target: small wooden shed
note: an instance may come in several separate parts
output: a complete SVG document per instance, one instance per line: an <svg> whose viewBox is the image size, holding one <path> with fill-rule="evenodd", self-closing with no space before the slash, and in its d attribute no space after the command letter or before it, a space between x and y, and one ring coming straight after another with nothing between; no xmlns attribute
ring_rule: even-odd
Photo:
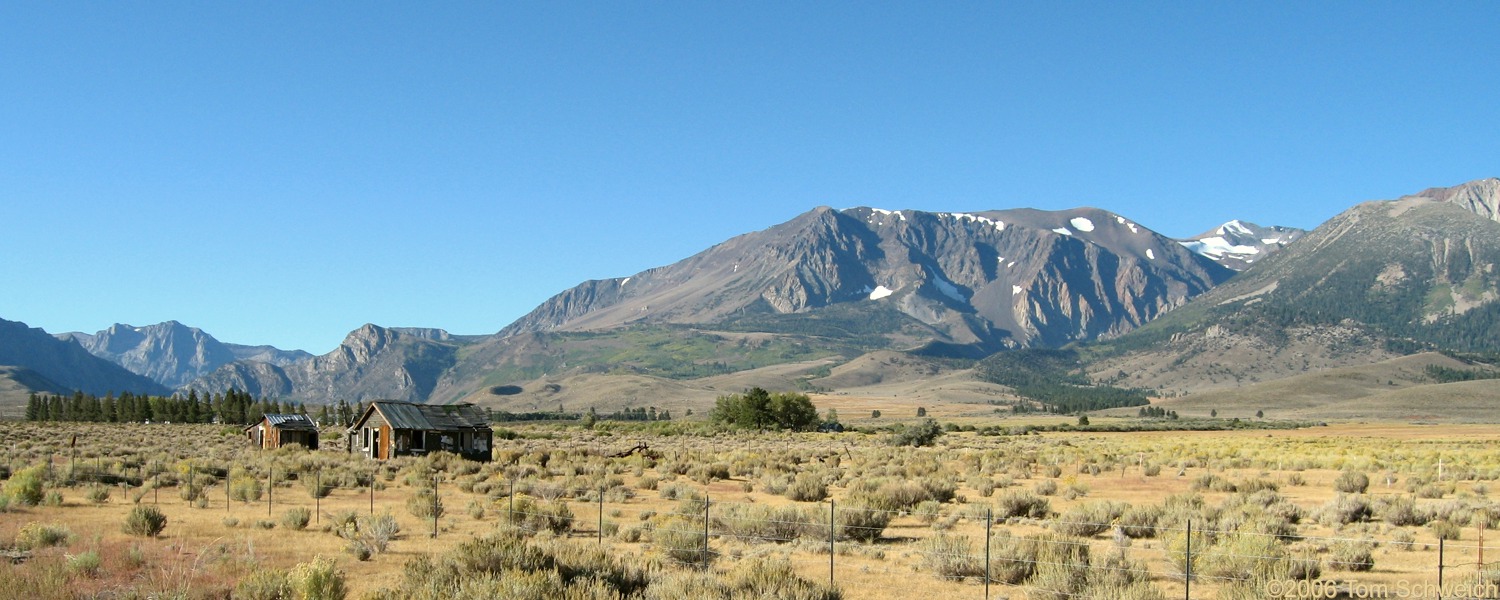
<svg viewBox="0 0 1500 600"><path fill-rule="evenodd" d="M438 451L452 452L470 460L490 462L493 434L486 413L472 404L435 405L383 400L378 400L371 403L348 431L349 451L380 460L400 456L419 456Z"/></svg>
<svg viewBox="0 0 1500 600"><path fill-rule="evenodd" d="M250 442L263 449L275 449L287 444L298 444L312 450L318 449L319 437L317 424L306 415L296 414L265 414L259 422L248 426L244 430Z"/></svg>

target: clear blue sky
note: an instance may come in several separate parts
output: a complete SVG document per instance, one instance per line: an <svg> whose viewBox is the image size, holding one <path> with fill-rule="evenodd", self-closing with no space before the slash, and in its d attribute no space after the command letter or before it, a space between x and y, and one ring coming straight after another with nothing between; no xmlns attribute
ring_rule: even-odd
<svg viewBox="0 0 1500 600"><path fill-rule="evenodd" d="M4 2L0 18L0 316L56 332L177 319L228 341L327 352L360 324L442 327L457 333L492 333L567 286L675 262L736 234L766 228L819 205L968 211L1026 206L1049 209L1088 205L1116 211L1168 235L1186 237L1233 218L1310 228L1353 204L1500 174L1500 10L1488 2L988 2L640 2L534 3L382 2Z"/></svg>

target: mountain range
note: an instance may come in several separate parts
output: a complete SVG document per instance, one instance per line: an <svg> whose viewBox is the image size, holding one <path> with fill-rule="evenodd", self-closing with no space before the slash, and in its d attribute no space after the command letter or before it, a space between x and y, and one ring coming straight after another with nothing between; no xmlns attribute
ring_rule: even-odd
<svg viewBox="0 0 1500 600"><path fill-rule="evenodd" d="M771 228L738 236L673 264L618 278L585 282L556 295L494 335L456 336L439 329L360 327L328 355L228 344L176 321L141 327L118 324L94 334L68 333L52 336L10 321L0 327L0 399L24 391L240 391L316 403L390 398L424 402L474 401L516 411L596 402L601 410L632 402L691 408L744 385L792 385L817 391L934 381L978 398L1013 393L985 382L964 366L984 357L1063 347L1078 349L1077 371L1093 382L1153 389L1172 396L1202 393L1431 350L1483 353L1499 350L1500 247L1500 180L1488 179L1353 207L1311 231L1233 221L1181 241L1164 236L1126 217L1095 208L1048 211L1018 209L960 213L820 207Z"/></svg>

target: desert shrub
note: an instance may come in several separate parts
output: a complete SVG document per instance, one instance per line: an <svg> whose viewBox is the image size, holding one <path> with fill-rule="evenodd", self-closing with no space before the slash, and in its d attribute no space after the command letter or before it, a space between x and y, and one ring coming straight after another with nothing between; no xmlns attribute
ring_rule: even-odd
<svg viewBox="0 0 1500 600"><path fill-rule="evenodd" d="M330 493L336 483L334 479L321 477L320 473L304 473L299 476L309 496L313 498L326 498Z"/></svg>
<svg viewBox="0 0 1500 600"><path fill-rule="evenodd" d="M1196 563L1194 571L1214 579L1228 580L1248 577L1262 582L1274 578L1285 578L1286 566L1285 547L1273 536L1250 534L1230 534L1223 536L1210 546L1194 549Z"/></svg>
<svg viewBox="0 0 1500 600"><path fill-rule="evenodd" d="M424 488L419 490L407 499L406 506L408 512L419 519L430 520L439 518L445 514L445 508L440 496L433 488Z"/></svg>
<svg viewBox="0 0 1500 600"><path fill-rule="evenodd" d="M283 526L291 530L300 531L305 529L309 523L312 515L310 510L304 507L295 507L284 513L281 521Z"/></svg>
<svg viewBox="0 0 1500 600"><path fill-rule="evenodd" d="M41 504L45 506L55 507L62 506L64 501L60 491L56 490L48 490L43 496Z"/></svg>
<svg viewBox="0 0 1500 600"><path fill-rule="evenodd" d="M138 505L133 508L127 516L123 529L126 534L144 537L156 537L164 530L167 524L167 517L154 506Z"/></svg>
<svg viewBox="0 0 1500 600"><path fill-rule="evenodd" d="M1036 494L1044 496L1050 496L1057 493L1058 487L1056 480L1046 479L1036 483L1033 488Z"/></svg>
<svg viewBox="0 0 1500 600"><path fill-rule="evenodd" d="M653 529L652 537L655 547L674 561L692 564L702 564L712 556L705 553L705 533L702 528L702 524L689 519L674 516L666 519Z"/></svg>
<svg viewBox="0 0 1500 600"><path fill-rule="evenodd" d="M997 487L995 481L986 477L974 483L975 489L981 497L988 498L992 496L996 487Z"/></svg>
<svg viewBox="0 0 1500 600"><path fill-rule="evenodd" d="M930 500L926 500L919 503L912 509L911 514L924 524L931 525L936 521L940 514L942 505L936 502Z"/></svg>
<svg viewBox="0 0 1500 600"><path fill-rule="evenodd" d="M1070 600L1086 588L1090 570L1089 549L1088 545L1069 540L1046 536L1036 538L1037 549L1035 572L1029 580L1030 591L1028 598L1038 600Z"/></svg>
<svg viewBox="0 0 1500 600"><path fill-rule="evenodd" d="M100 571L102 563L101 558L98 552L94 550L88 550L69 556L66 560L66 568L68 572L76 575L88 577L93 577L98 575Z"/></svg>
<svg viewBox="0 0 1500 600"><path fill-rule="evenodd" d="M1037 538L1027 537L1016 537L1002 531L990 539L990 575L992 581L1010 585L1019 585L1031 577L1034 572L1039 552Z"/></svg>
<svg viewBox="0 0 1500 600"><path fill-rule="evenodd" d="M1320 521L1331 525L1340 525L1368 521L1373 513L1369 502L1363 495L1352 495L1340 494L1323 506L1320 511Z"/></svg>
<svg viewBox="0 0 1500 600"><path fill-rule="evenodd" d="M839 507L836 512L835 519L835 527L837 539L872 542L880 538L891 519L891 512L856 505Z"/></svg>
<svg viewBox="0 0 1500 600"><path fill-rule="evenodd" d="M1404 530L1396 530L1391 535L1390 544L1392 548L1409 551L1413 549L1415 545L1415 536L1412 532Z"/></svg>
<svg viewBox="0 0 1500 600"><path fill-rule="evenodd" d="M1194 491L1204 491L1227 492L1231 493L1237 491L1237 485L1220 475L1209 473L1205 473L1195 478L1189 488Z"/></svg>
<svg viewBox="0 0 1500 600"><path fill-rule="evenodd" d="M1345 540L1337 543L1331 548L1328 563L1329 568L1333 570L1358 572L1371 571L1374 565L1373 545L1367 542Z"/></svg>
<svg viewBox="0 0 1500 600"><path fill-rule="evenodd" d="M719 507L712 515L716 531L751 542L790 542L808 534L815 535L819 529L827 536L827 512L822 515L823 526L819 527L815 510L796 506L774 507L758 504L727 504Z"/></svg>
<svg viewBox="0 0 1500 600"><path fill-rule="evenodd" d="M817 477L810 473L802 473L797 475L793 482L786 490L785 496L793 501L810 502L819 502L827 498L827 486Z"/></svg>
<svg viewBox="0 0 1500 600"><path fill-rule="evenodd" d="M261 529L268 530L274 529L276 526L276 522L272 520L266 519L261 519L254 522L254 527Z"/></svg>
<svg viewBox="0 0 1500 600"><path fill-rule="evenodd" d="M515 511L509 515L510 523L528 530L535 531L547 530L556 533L561 533L570 530L574 515L571 510L565 502L541 502L527 498L518 498L515 502Z"/></svg>
<svg viewBox="0 0 1500 600"><path fill-rule="evenodd" d="M1197 529L1193 530L1190 538L1185 528L1172 530L1164 534L1164 543L1169 565L1177 575L1184 576L1191 571L1195 576L1200 569L1201 558L1203 550L1209 547L1209 537Z"/></svg>
<svg viewBox="0 0 1500 600"><path fill-rule="evenodd" d="M1390 525L1397 526L1419 526L1426 525L1432 518L1431 512L1418 507L1413 499L1403 496L1393 496L1378 498L1373 509L1374 514Z"/></svg>
<svg viewBox="0 0 1500 600"><path fill-rule="evenodd" d="M485 503L476 499L469 502L466 508L466 512L475 520L481 520L484 518L486 511Z"/></svg>
<svg viewBox="0 0 1500 600"><path fill-rule="evenodd" d="M343 600L347 594L344 572L338 569L336 562L332 559L319 556L310 562L298 564L292 571L289 577L292 587L298 600Z"/></svg>
<svg viewBox="0 0 1500 600"><path fill-rule="evenodd" d="M97 504L101 504L108 501L111 494L108 486L98 485L94 485L86 492L85 497L90 503Z"/></svg>
<svg viewBox="0 0 1500 600"><path fill-rule="evenodd" d="M1045 518L1051 513L1050 503L1047 499L1022 491L1012 491L1000 496L996 503L995 516L999 518Z"/></svg>
<svg viewBox="0 0 1500 600"><path fill-rule="evenodd" d="M776 598L784 600L839 600L842 596L838 590L811 581L798 575L786 561L758 557L743 561L721 576L700 572L673 572L654 578L644 591L643 600L676 600L682 598L728 599L733 598Z"/></svg>
<svg viewBox="0 0 1500 600"><path fill-rule="evenodd" d="M261 499L264 492L263 485L259 478L247 474L231 477L229 492L231 498L246 503L255 502Z"/></svg>
<svg viewBox="0 0 1500 600"><path fill-rule="evenodd" d="M44 498L43 485L45 471L43 467L38 466L20 470L14 473L6 483L3 493L16 504L22 506L35 506L41 504Z"/></svg>
<svg viewBox="0 0 1500 600"><path fill-rule="evenodd" d="M1336 491L1347 494L1363 494L1368 488L1369 484L1369 480L1368 476L1361 472L1353 471L1343 471L1336 479L1334 483L1334 487Z"/></svg>
<svg viewBox="0 0 1500 600"><path fill-rule="evenodd" d="M239 580L234 589L234 598L241 600L289 600L296 597L289 574L285 570L262 568L252 570Z"/></svg>
<svg viewBox="0 0 1500 600"><path fill-rule="evenodd" d="M1154 538L1157 534L1157 528L1166 509L1158 505L1138 505L1129 507L1119 517L1118 524L1123 534L1131 538Z"/></svg>
<svg viewBox="0 0 1500 600"><path fill-rule="evenodd" d="M917 551L921 556L922 566L932 572L944 578L960 578L978 576L983 576L985 572L982 555L976 557L972 551L972 541L966 536L954 536L941 533L920 541L917 545Z"/></svg>
<svg viewBox="0 0 1500 600"><path fill-rule="evenodd" d="M1461 527L1457 524L1453 522L1445 520L1435 520L1429 523L1429 527L1436 538L1443 540L1453 541L1461 539Z"/></svg>
<svg viewBox="0 0 1500 600"><path fill-rule="evenodd" d="M1105 501L1100 501L1076 505L1051 523L1053 529L1064 535L1087 538L1095 536L1110 529L1116 519L1124 513L1127 506L1120 503Z"/></svg>
<svg viewBox="0 0 1500 600"><path fill-rule="evenodd" d="M15 538L15 546L21 550L32 550L56 546L69 545L75 536L68 527L60 524L47 524L32 522L22 526Z"/></svg>
<svg viewBox="0 0 1500 600"><path fill-rule="evenodd" d="M345 551L361 561L366 560L374 554L383 553L388 549L390 542L400 534L400 525L390 513L370 516L356 516L351 510L334 515L331 525L333 532L346 540Z"/></svg>
<svg viewBox="0 0 1500 600"><path fill-rule="evenodd" d="M893 511L899 511L908 509L923 501L946 502L953 499L958 486L951 480L927 477L913 481L859 482L850 492L850 499L867 507Z"/></svg>

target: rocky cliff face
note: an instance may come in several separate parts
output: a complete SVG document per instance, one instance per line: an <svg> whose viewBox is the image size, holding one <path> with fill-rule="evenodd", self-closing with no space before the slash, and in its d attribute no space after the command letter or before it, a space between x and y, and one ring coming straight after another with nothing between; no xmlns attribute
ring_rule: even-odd
<svg viewBox="0 0 1500 600"><path fill-rule="evenodd" d="M1425 198L1453 204L1492 221L1500 221L1500 179L1489 178L1474 181L1447 188L1431 188L1405 198Z"/></svg>
<svg viewBox="0 0 1500 600"><path fill-rule="evenodd" d="M98 395L128 391L139 394L160 394L168 392L167 388L145 377L133 373L109 361L94 356L76 342L60 340L40 329L30 328L23 323L0 319L0 364L28 369L68 390L78 390Z"/></svg>
<svg viewBox="0 0 1500 600"><path fill-rule="evenodd" d="M72 339L96 356L118 364L133 372L151 379L168 387L175 388L234 360L235 356L226 346L197 328L186 327L175 320L145 327L117 324L95 334L70 333L58 335L62 339Z"/></svg>
<svg viewBox="0 0 1500 600"><path fill-rule="evenodd" d="M418 335L409 335L398 330L367 324L349 334L339 347L327 354L281 366L256 361L235 361L191 382L187 386L201 391L220 392L232 388L266 396L276 396L312 403L333 402L342 399L350 402L387 399L421 402L427 399L441 374L454 364L458 346L434 338L448 339L449 335L439 330L421 330Z"/></svg>
<svg viewBox="0 0 1500 600"><path fill-rule="evenodd" d="M728 324L748 313L801 314L836 304L885 303L939 333L933 341L989 349L1057 344L1126 332L1230 277L1234 273L1123 217L1092 208L1056 212L1019 210L972 213L936 213L857 208L842 211L822 207L764 231L739 236L683 261L623 278L588 282L557 295L501 332L502 336L531 331L608 329L629 323Z"/></svg>
<svg viewBox="0 0 1500 600"><path fill-rule="evenodd" d="M238 360L254 360L279 365L285 365L311 356L301 351L286 352L269 346L245 346L222 343L202 330L173 321L140 327L120 323L93 334L73 332L57 335L59 339L75 341L94 355L115 363L134 373L147 377L169 388L178 388L231 362Z"/></svg>

